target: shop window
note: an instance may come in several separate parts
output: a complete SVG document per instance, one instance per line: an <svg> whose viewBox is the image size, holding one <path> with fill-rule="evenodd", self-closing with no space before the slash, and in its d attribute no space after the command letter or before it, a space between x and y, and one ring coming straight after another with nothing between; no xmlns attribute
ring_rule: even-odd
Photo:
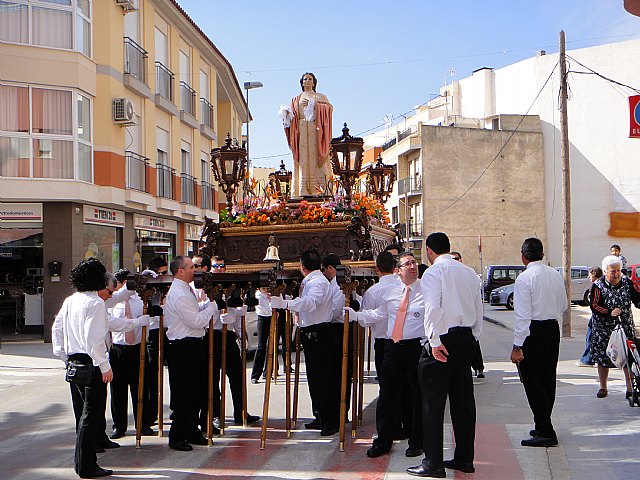
<svg viewBox="0 0 640 480"><path fill-rule="evenodd" d="M122 268L121 252L122 238L122 229L120 228L87 224L84 224L83 233L83 249L85 253L85 257L92 256L99 259L105 266L110 271L114 272Z"/></svg>

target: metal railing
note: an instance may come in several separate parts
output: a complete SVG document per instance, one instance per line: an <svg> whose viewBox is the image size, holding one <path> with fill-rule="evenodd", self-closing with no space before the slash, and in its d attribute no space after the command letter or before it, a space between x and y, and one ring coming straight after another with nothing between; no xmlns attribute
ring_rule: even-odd
<svg viewBox="0 0 640 480"><path fill-rule="evenodd" d="M181 203L195 205L196 179L190 175L185 173L181 173L180 179L181 185Z"/></svg>
<svg viewBox="0 0 640 480"><path fill-rule="evenodd" d="M157 175L157 196L170 199L174 199L173 188L173 177L175 173L175 169L168 166L160 163L156 163Z"/></svg>
<svg viewBox="0 0 640 480"><path fill-rule="evenodd" d="M126 169L126 188L148 193L146 182L146 170L149 160L149 159L132 151L125 151Z"/></svg>
<svg viewBox="0 0 640 480"><path fill-rule="evenodd" d="M402 141L403 140L411 135L415 133L417 133L417 126L413 126L409 127L404 130L398 134L398 142Z"/></svg>
<svg viewBox="0 0 640 480"><path fill-rule="evenodd" d="M124 37L124 73L135 77L144 84L147 84L147 67L148 55L146 50L145 50L129 37Z"/></svg>
<svg viewBox="0 0 640 480"><path fill-rule="evenodd" d="M173 102L174 98L174 74L165 66L161 63L156 61L155 63L156 69L156 93L169 100Z"/></svg>
<svg viewBox="0 0 640 480"><path fill-rule="evenodd" d="M180 108L185 112L194 117L196 116L195 111L195 105L196 93L185 81L180 81Z"/></svg>
<svg viewBox="0 0 640 480"><path fill-rule="evenodd" d="M396 144L397 143L397 139L395 136L389 140L382 145L382 151L384 151L390 148Z"/></svg>
<svg viewBox="0 0 640 480"><path fill-rule="evenodd" d="M200 99L201 107L201 123L206 126L215 131L214 124L215 126L214 119L214 109L213 105L209 103L206 99L202 98Z"/></svg>
<svg viewBox="0 0 640 480"><path fill-rule="evenodd" d="M403 195L409 193L422 193L422 187L421 176L417 176L400 179L398 182L398 195Z"/></svg>
<svg viewBox="0 0 640 480"><path fill-rule="evenodd" d="M201 183L201 208L206 209L213 209L213 185L207 182L203 181Z"/></svg>
<svg viewBox="0 0 640 480"><path fill-rule="evenodd" d="M410 224L410 238L422 237L423 235L423 225L421 222L413 221Z"/></svg>

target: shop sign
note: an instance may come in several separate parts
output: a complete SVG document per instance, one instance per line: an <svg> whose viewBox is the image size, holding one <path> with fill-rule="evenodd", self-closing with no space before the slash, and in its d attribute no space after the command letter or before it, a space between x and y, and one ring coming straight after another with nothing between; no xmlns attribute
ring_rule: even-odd
<svg viewBox="0 0 640 480"><path fill-rule="evenodd" d="M18 223L35 222L42 222L42 203L0 203L0 222L14 222Z"/></svg>
<svg viewBox="0 0 640 480"><path fill-rule="evenodd" d="M123 211L114 210L105 208L87 205L84 205L83 212L83 219L84 223L124 228L125 224L125 215Z"/></svg>
<svg viewBox="0 0 640 480"><path fill-rule="evenodd" d="M629 138L640 138L640 95L629 96L630 129Z"/></svg>
<svg viewBox="0 0 640 480"><path fill-rule="evenodd" d="M175 234L177 234L177 221L154 217L152 217L134 214L134 229L164 232Z"/></svg>
<svg viewBox="0 0 640 480"><path fill-rule="evenodd" d="M193 240L198 241L201 239L201 235L203 226L201 225L197 225L185 223L185 240Z"/></svg>

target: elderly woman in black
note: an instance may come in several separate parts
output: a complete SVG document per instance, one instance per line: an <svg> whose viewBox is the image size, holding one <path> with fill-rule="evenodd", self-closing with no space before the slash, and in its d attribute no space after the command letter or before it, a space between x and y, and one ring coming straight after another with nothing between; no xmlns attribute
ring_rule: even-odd
<svg viewBox="0 0 640 480"><path fill-rule="evenodd" d="M592 311L592 319L591 358L598 366L598 372L600 387L597 393L597 398L604 398L608 395L607 384L609 369L616 367L606 354L607 346L612 332L617 322L621 324L627 338L633 338L635 334L631 305L632 301L640 309L640 292L637 291L628 277L621 275L622 262L619 257L611 255L604 258L602 262L602 269L605 274L592 285L590 306ZM627 386L626 398L630 398L632 389L628 371L623 369Z"/></svg>

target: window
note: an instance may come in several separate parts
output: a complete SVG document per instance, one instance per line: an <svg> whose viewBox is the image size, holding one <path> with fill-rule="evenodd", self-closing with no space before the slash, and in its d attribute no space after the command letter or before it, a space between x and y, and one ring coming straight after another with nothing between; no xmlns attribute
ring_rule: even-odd
<svg viewBox="0 0 640 480"><path fill-rule="evenodd" d="M191 155L190 151L191 147L189 143L182 141L181 144L181 162L182 172L190 175L192 171L191 160Z"/></svg>
<svg viewBox="0 0 640 480"><path fill-rule="evenodd" d="M0 176L18 177L74 179L91 182L93 177L93 159L91 125L91 102L89 98L69 90L58 90L19 86L0 85L0 102L5 108L0 110ZM74 95L76 99L76 108L73 102Z"/></svg>
<svg viewBox="0 0 640 480"><path fill-rule="evenodd" d="M3 41L79 51L87 56L91 56L91 0L0 0L0 41Z"/></svg>
<svg viewBox="0 0 640 480"><path fill-rule="evenodd" d="M210 181L210 164L208 158L208 154L204 152L201 152L201 181L204 182L209 183Z"/></svg>

